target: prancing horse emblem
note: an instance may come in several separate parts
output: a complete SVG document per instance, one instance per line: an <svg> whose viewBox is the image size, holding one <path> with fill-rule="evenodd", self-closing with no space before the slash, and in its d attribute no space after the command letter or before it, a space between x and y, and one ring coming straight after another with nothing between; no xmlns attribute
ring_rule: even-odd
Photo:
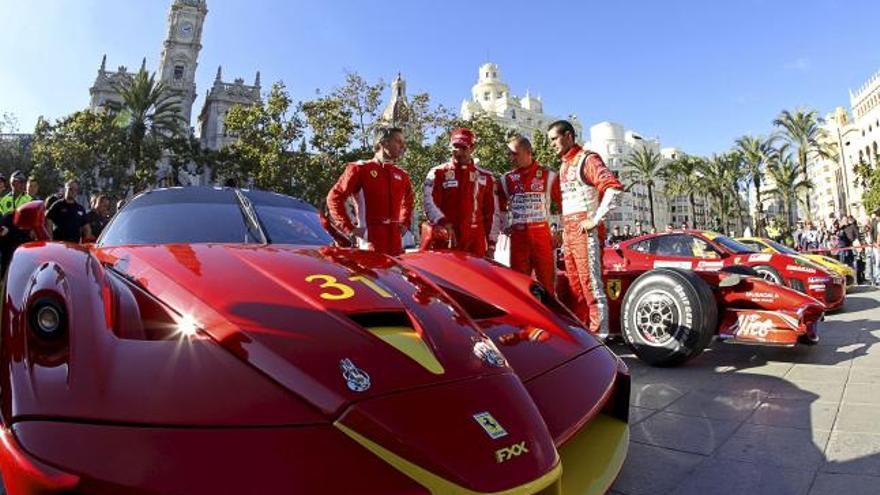
<svg viewBox="0 0 880 495"><path fill-rule="evenodd" d="M345 359L340 360L340 367L347 386L351 391L358 392L363 392L369 389L371 384L369 375L364 371L355 366L353 362L349 359L345 358Z"/></svg>

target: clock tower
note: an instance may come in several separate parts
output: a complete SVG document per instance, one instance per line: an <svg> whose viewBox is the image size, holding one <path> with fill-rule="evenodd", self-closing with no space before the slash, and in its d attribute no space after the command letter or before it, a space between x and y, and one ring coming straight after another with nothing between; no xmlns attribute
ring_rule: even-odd
<svg viewBox="0 0 880 495"><path fill-rule="evenodd" d="M195 75L199 53L202 47L201 39L204 21L208 12L206 0L174 0L169 12L168 21L168 33L163 45L160 59L159 78L167 87L179 95L181 114L188 127L190 124L193 104L196 94Z"/></svg>

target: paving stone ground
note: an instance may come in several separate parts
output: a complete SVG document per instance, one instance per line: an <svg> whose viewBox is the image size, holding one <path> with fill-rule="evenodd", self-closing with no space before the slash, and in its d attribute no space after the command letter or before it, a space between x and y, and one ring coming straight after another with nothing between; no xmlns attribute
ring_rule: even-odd
<svg viewBox="0 0 880 495"><path fill-rule="evenodd" d="M613 347L627 362L633 374L630 451L626 463L610 493L620 495L664 494L771 495L880 495L880 291L870 287L857 287L850 292L843 310L827 316L820 329L820 344L812 347L774 348L716 343L702 355L681 367L669 369L649 367L640 362L622 345Z"/></svg>

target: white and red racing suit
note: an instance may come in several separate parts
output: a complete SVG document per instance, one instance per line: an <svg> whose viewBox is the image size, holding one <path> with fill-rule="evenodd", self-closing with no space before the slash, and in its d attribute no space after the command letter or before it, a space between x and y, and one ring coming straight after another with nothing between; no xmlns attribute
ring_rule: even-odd
<svg viewBox="0 0 880 495"><path fill-rule="evenodd" d="M599 155L576 145L563 156L560 172L564 229L563 251L567 277L574 300L573 312L588 325L589 332L605 337L609 334L608 307L602 276L602 251L604 243L604 226L601 222L584 233L580 224L585 220L595 218L606 193L609 189L623 190L623 186L611 170L607 168Z"/></svg>
<svg viewBox="0 0 880 495"><path fill-rule="evenodd" d="M354 200L358 227L366 227L366 232L359 242L360 247L391 255L402 254L401 232L410 226L414 201L414 194L408 174L394 164L372 160L349 163L343 173L328 194L327 205L332 220L346 235L352 235L355 228L355 223L346 209L346 202L350 197Z"/></svg>
<svg viewBox="0 0 880 495"><path fill-rule="evenodd" d="M552 294L555 290L555 265L553 253L553 241L549 223L551 204L561 205L562 201L558 175L552 170L534 161L527 167L513 170L504 174L500 179L499 206L501 211L502 227L510 234L510 267L515 270L530 275L534 272L537 280Z"/></svg>
<svg viewBox="0 0 880 495"><path fill-rule="evenodd" d="M489 245L494 245L498 230L494 220L496 207L495 180L491 172L477 167L473 162L465 164L449 162L435 167L429 171L424 184L423 195L425 212L429 222L436 227L451 225L454 236L450 248L466 252L481 257L485 256ZM422 239L422 247L432 245L432 239Z"/></svg>

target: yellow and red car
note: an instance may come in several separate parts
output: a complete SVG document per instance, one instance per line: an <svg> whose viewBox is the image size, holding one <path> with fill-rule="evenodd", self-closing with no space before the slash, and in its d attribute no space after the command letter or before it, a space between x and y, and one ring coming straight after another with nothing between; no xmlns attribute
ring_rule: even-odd
<svg viewBox="0 0 880 495"><path fill-rule="evenodd" d="M764 252L781 253L800 256L819 265L823 268L830 271L835 274L845 278L847 288L851 287L855 284L856 274L854 269L828 256L815 253L801 253L787 246L767 238L747 237L735 239L742 243L760 250Z"/></svg>

